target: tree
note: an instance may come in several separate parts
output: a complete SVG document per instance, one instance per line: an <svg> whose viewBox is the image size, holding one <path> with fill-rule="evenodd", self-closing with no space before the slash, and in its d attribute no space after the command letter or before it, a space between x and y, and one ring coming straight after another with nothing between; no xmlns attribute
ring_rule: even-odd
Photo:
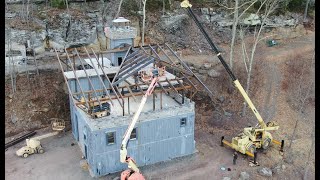
<svg viewBox="0 0 320 180"><path fill-rule="evenodd" d="M117 13L114 19L118 18L121 8L121 7L123 0L120 0L120 3L119 4Z"/></svg>
<svg viewBox="0 0 320 180"><path fill-rule="evenodd" d="M303 22L306 22L307 15L309 3L310 3L310 0L307 0L304 13Z"/></svg>
<svg viewBox="0 0 320 180"><path fill-rule="evenodd" d="M266 37L259 39L262 31L264 28L265 21L266 21L268 17L277 7L279 1L277 0L265 0L261 2L260 6L257 11L256 14L259 14L260 9L264 9L264 12L261 24L258 31L257 30L257 26L256 26L254 34L254 40L251 50L250 58L246 58L250 61L247 63L246 64L247 76L246 89L246 93L249 94L250 82L251 80L252 68L254 61L254 57L256 49L257 46L260 41L266 38ZM244 102L243 111L242 109L242 114L244 117L246 110L246 105L248 105ZM247 52L247 50L243 50L243 52ZM246 46L241 46L244 47Z"/></svg>
<svg viewBox="0 0 320 180"><path fill-rule="evenodd" d="M145 26L146 12L145 13L146 5L146 1L148 0L142 0L143 4L143 15L142 30L142 46L144 46L144 40L145 30Z"/></svg>
<svg viewBox="0 0 320 180"><path fill-rule="evenodd" d="M163 6L163 10L162 8L163 13L163 17L165 13L165 0L162 0Z"/></svg>
<svg viewBox="0 0 320 180"><path fill-rule="evenodd" d="M230 69L234 68L233 67L233 60L234 48L236 36L237 28L239 20L249 8L250 8L259 0L256 0L248 1L244 3L240 6L239 5L239 0L235 0L235 4L234 8L229 8L221 4L218 5L223 6L228 9L234 9L233 14L234 14L233 17L232 34L232 36L230 48L230 52L229 61ZM239 16L239 9L243 7L244 8L245 8ZM247 4L250 3L247 7L244 6Z"/></svg>
<svg viewBox="0 0 320 180"><path fill-rule="evenodd" d="M105 0L100 0L101 5L102 3L100 11L101 12L102 22L103 27L105 27L105 22L106 20L105 15L107 8L107 2L103 1Z"/></svg>

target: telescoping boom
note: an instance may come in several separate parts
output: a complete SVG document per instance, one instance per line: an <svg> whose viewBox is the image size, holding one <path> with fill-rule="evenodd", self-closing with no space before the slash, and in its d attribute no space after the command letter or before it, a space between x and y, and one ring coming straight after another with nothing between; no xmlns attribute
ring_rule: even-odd
<svg viewBox="0 0 320 180"><path fill-rule="evenodd" d="M140 171L136 163L132 158L127 155L127 145L129 141L130 136L135 125L146 102L148 96L151 95L156 85L158 80L158 76L154 76L151 81L151 83L142 99L137 111L135 113L127 130L123 137L120 152L120 161L123 163L127 163L128 165L129 170L122 172L121 176L121 180L130 179L135 179L144 180L144 178L140 172Z"/></svg>

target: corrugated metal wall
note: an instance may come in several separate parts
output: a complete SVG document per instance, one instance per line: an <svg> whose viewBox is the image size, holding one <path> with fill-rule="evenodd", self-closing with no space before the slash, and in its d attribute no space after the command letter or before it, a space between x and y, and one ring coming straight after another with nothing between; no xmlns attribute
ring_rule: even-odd
<svg viewBox="0 0 320 180"><path fill-rule="evenodd" d="M135 159L139 166L149 165L158 162L169 160L173 158L191 154L195 151L194 132L194 114L189 113L182 116L169 117L143 122L137 123L137 139L129 141L128 150L128 155ZM123 127L112 128L93 132L89 130L87 133L88 140L87 144L88 154L88 161L92 173L96 176L100 176L127 169L127 165L120 163L120 153L119 153L122 137L126 130L127 126L121 126ZM82 118L77 118L82 122L78 122L79 126L79 141L81 145L83 154L84 152L83 129L85 125L83 122ZM107 139L106 132L116 132L116 143L111 145L107 145ZM185 127L180 127L180 119L185 117L187 118L187 123Z"/></svg>

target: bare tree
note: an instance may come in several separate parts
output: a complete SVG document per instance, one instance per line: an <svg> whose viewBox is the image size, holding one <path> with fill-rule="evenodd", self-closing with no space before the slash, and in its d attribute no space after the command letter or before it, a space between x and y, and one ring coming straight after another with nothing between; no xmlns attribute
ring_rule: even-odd
<svg viewBox="0 0 320 180"><path fill-rule="evenodd" d="M142 30L142 40L141 38L142 42L142 46L144 46L144 40L145 36L144 38L145 32L145 24L146 14L145 10L146 8L146 4L147 0L142 0L143 4L143 15Z"/></svg>
<svg viewBox="0 0 320 180"><path fill-rule="evenodd" d="M233 60L234 48L236 36L236 33L239 20L250 7L254 5L257 1L258 0L254 0L243 3L239 8L239 0L235 0L235 4L233 14L234 14L233 17L232 34L232 36L230 48L230 54L229 61L230 67L232 70L233 64ZM251 4L244 9L240 15L239 14L239 9L246 5L246 4L251 3ZM233 9L232 8L225 7L225 8L229 9Z"/></svg>
<svg viewBox="0 0 320 180"><path fill-rule="evenodd" d="M163 6L162 13L163 11L163 17L165 13L165 0L162 0Z"/></svg>
<svg viewBox="0 0 320 180"><path fill-rule="evenodd" d="M106 17L105 16L106 12L108 5L107 7L107 2L103 1L105 0L100 0L100 1L102 5L100 11L101 11L102 23L103 27L105 27Z"/></svg>
<svg viewBox="0 0 320 180"><path fill-rule="evenodd" d="M303 22L305 22L307 17L308 8L310 1L311 0L307 0L304 13Z"/></svg>
<svg viewBox="0 0 320 180"><path fill-rule="evenodd" d="M7 0L5 2L6 7L6 11L9 11Z"/></svg>
<svg viewBox="0 0 320 180"><path fill-rule="evenodd" d="M261 9L264 8L264 12L261 24L257 33L257 29L255 29L254 36L254 40L253 44L251 48L251 52L249 62L247 66L247 75L246 90L247 94L249 94L250 82L251 81L252 67L254 61L254 57L257 45L262 40L266 37L259 39L262 31L264 28L265 22L268 17L277 7L279 1L277 0L264 0L258 9L256 14L258 14ZM244 117L246 110L246 105L248 105L244 102L243 111L242 109L242 114Z"/></svg>
<svg viewBox="0 0 320 180"><path fill-rule="evenodd" d="M236 32L238 21L238 16L239 10L238 8L239 4L239 0L235 0L235 5L234 9L235 8L234 12L232 30L232 39L230 49L230 59L229 57L230 68L232 71L233 63L233 55L235 40L236 36Z"/></svg>
<svg viewBox="0 0 320 180"><path fill-rule="evenodd" d="M117 13L114 19L118 18L121 8L121 7L123 0L120 0L120 3L119 4Z"/></svg>

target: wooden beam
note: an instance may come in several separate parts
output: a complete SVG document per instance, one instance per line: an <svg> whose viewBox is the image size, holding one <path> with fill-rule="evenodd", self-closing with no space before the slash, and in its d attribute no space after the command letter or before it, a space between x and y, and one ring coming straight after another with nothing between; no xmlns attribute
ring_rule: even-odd
<svg viewBox="0 0 320 180"><path fill-rule="evenodd" d="M154 90L154 93L159 93L163 91L163 90L158 88ZM143 96L144 94L140 92L138 92L136 93L133 94L137 97L138 96ZM100 98L100 101L106 101L111 100L108 98ZM85 103L85 102L77 102L76 105L86 104ZM97 102L97 100L90 100L89 103ZM185 86L186 89L190 89L193 87L189 86ZM131 97L133 96L123 95L124 98ZM179 88L181 87L177 88L175 89L177 90L181 90L184 88ZM173 91L172 89L168 89L168 91ZM116 99L116 97L113 97L110 99Z"/></svg>

